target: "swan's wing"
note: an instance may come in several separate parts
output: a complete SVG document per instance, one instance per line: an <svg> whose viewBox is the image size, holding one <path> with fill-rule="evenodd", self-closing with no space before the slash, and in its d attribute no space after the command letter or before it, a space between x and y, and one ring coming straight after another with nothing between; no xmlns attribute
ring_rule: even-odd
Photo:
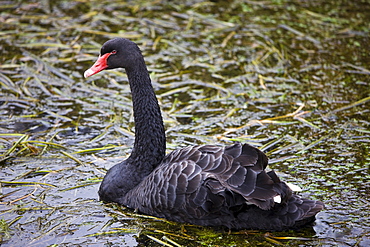
<svg viewBox="0 0 370 247"><path fill-rule="evenodd" d="M168 190L168 200L174 203L173 206L178 206L183 202L209 208L217 208L222 205L227 205L231 207L243 204L254 204L263 209L270 209L274 204L274 197L279 196L279 192L280 181L274 172L265 173L265 169L268 163L266 155L258 149L250 145L237 143L231 146L223 147L212 145L194 146L177 150L168 155L160 169L162 171L165 167L166 172L161 172L163 176L168 175L170 180L163 191Z"/></svg>
<svg viewBox="0 0 370 247"><path fill-rule="evenodd" d="M158 167L135 188L129 192L126 203L141 212L176 221L204 225L224 225L228 227L266 229L285 229L284 227L294 225L297 220L303 224L313 220L313 216L324 207L322 203L303 199L291 194L292 192L285 183L281 182L273 171L266 172L267 158L259 149L246 144L242 145L238 143L225 148L213 145L195 146L177 150L169 154ZM272 208L276 202L276 197L280 197L281 201L273 211L264 211ZM232 222L235 216L239 221Z"/></svg>

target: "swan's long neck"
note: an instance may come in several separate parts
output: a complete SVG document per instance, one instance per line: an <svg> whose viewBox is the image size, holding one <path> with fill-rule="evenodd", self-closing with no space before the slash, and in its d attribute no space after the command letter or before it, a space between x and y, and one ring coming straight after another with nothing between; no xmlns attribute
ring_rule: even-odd
<svg viewBox="0 0 370 247"><path fill-rule="evenodd" d="M166 142L165 137L165 132L162 117L156 96L153 89L149 75L143 58L142 61L137 61L134 68L126 68L132 94L135 128L135 140L134 147L130 156L127 161L138 169L143 177L148 175L161 161L165 155Z"/></svg>

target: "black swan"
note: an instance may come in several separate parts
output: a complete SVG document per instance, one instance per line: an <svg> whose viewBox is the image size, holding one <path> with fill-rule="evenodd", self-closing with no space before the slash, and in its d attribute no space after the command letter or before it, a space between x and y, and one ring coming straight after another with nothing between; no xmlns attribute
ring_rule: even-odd
<svg viewBox="0 0 370 247"><path fill-rule="evenodd" d="M100 200L107 202L115 202L137 210L142 213L165 218L169 220L207 226L223 226L233 229L255 229L277 231L298 228L313 222L317 213L324 208L324 204L319 201L304 199L293 193L289 186L278 178L274 171L265 171L268 161L266 155L258 149L247 144L236 143L230 146L225 147L210 145L191 146L176 150L165 156L166 143L164 126L159 106L151 82L144 59L138 46L132 41L122 38L116 38L106 42L101 49L99 58L92 67L83 74L86 78L106 69L125 68L132 94L135 128L135 142L131 154L127 159L112 167L104 177L99 190Z"/></svg>

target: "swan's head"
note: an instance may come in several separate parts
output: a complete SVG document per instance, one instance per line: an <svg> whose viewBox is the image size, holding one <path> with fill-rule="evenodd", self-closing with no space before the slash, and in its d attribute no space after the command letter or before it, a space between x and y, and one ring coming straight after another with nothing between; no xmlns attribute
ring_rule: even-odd
<svg viewBox="0 0 370 247"><path fill-rule="evenodd" d="M139 61L143 60L139 47L133 42L127 39L123 38L114 38L104 43L101 49L100 54L97 60L91 68L85 71L84 76L86 78L93 75L98 73L103 70L113 69L118 68L124 68L126 69L136 65Z"/></svg>

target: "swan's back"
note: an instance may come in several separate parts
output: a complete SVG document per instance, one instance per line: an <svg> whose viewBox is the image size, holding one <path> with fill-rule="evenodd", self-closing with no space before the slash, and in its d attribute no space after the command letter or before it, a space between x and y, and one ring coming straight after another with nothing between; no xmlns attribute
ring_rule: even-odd
<svg viewBox="0 0 370 247"><path fill-rule="evenodd" d="M161 164L137 186L117 202L139 210L140 212L160 217L164 217L170 220L200 225L217 226L224 226L237 229L251 229L282 230L297 227L313 221L315 215L324 207L321 202L302 199L293 193L284 182L279 179L273 171L266 172L267 160L266 155L256 148L246 144L237 143L231 146L223 147L213 145L193 146L177 150L166 156Z"/></svg>

